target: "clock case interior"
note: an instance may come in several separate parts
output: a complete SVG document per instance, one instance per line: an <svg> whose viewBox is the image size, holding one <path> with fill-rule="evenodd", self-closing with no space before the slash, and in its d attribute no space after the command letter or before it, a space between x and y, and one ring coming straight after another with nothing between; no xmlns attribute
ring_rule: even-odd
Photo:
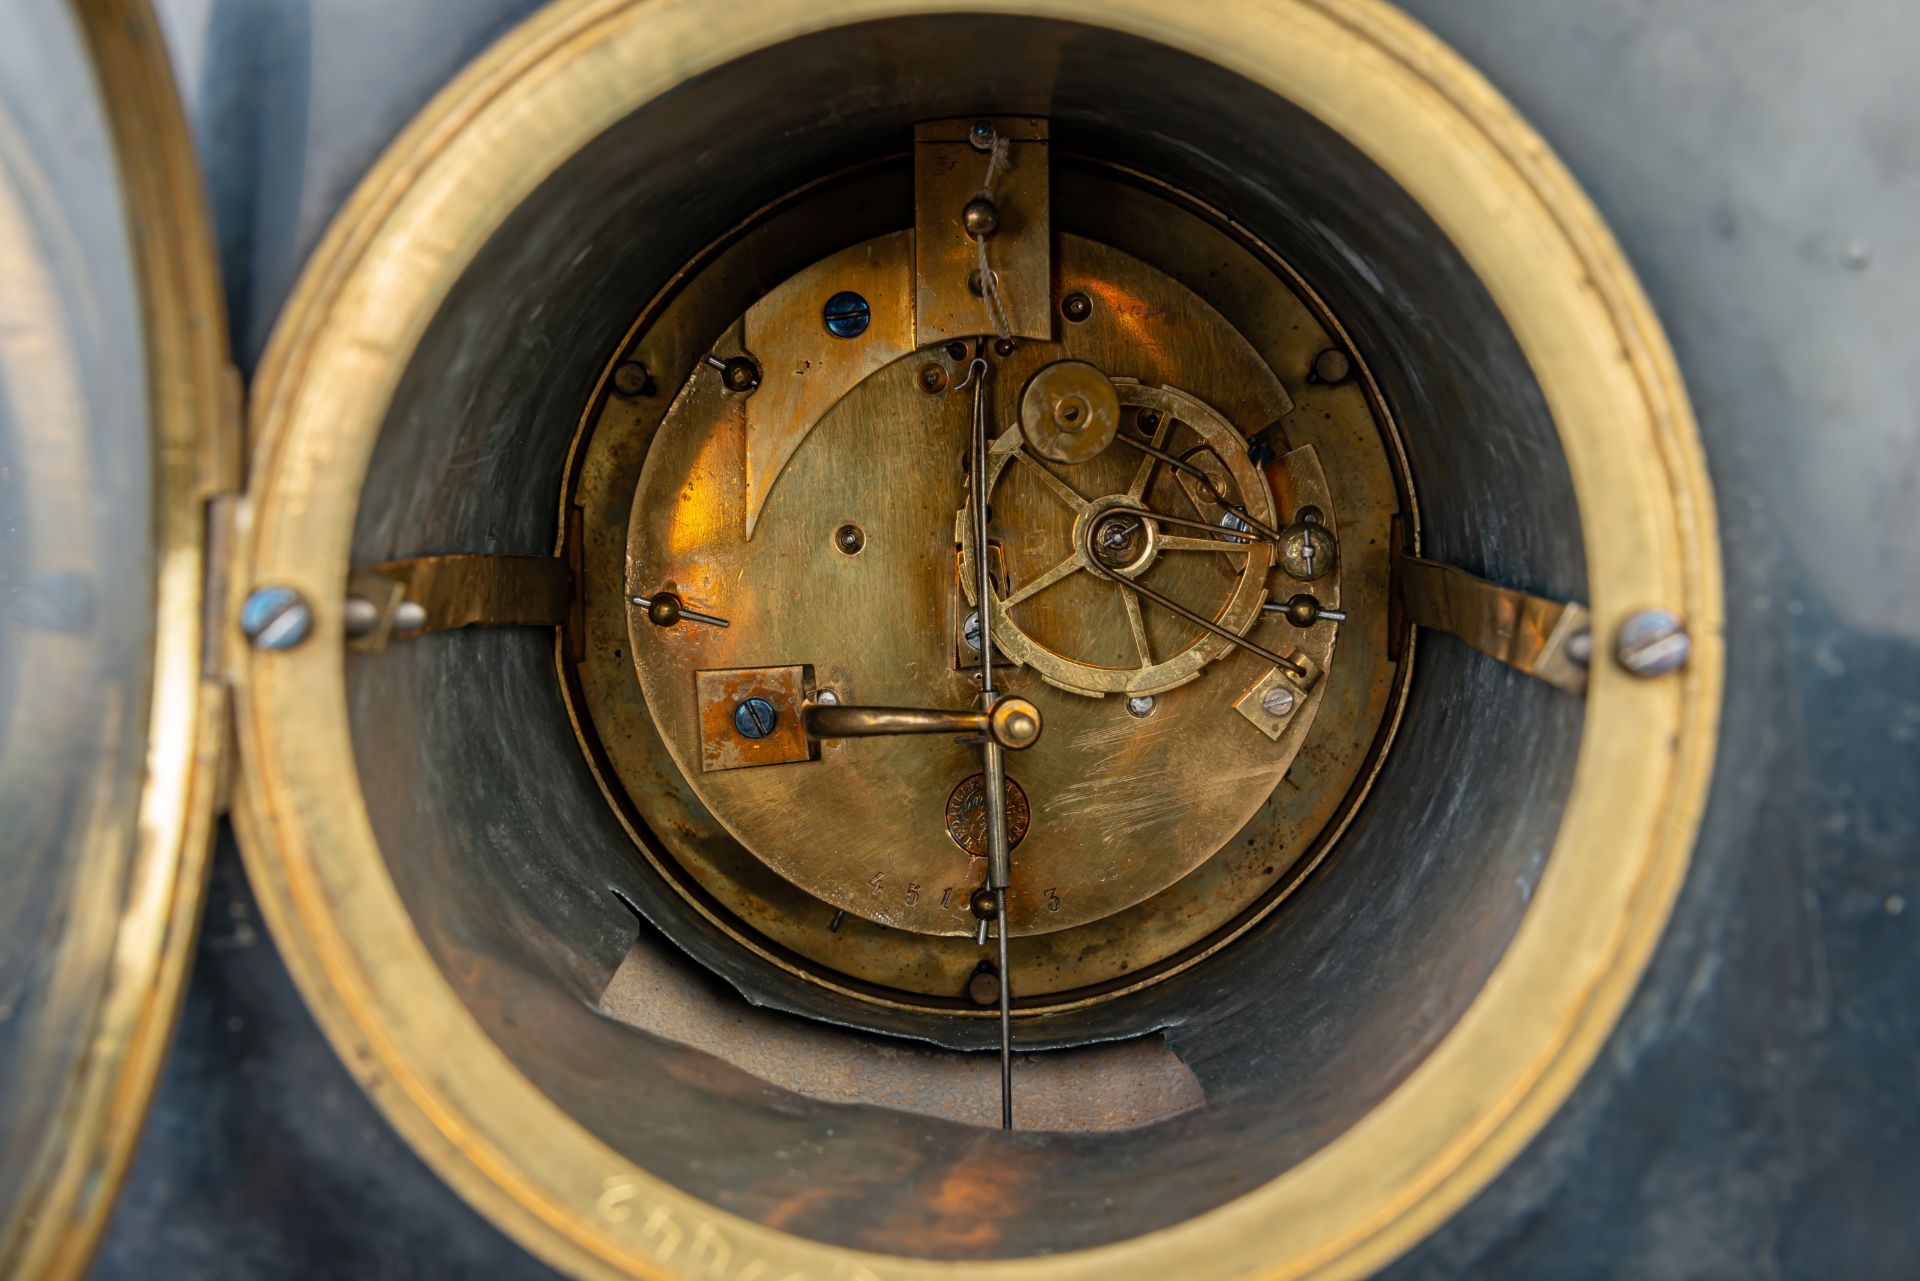
<svg viewBox="0 0 1920 1281"><path fill-rule="evenodd" d="M981 1056L901 1042L964 1047L978 1021L962 997L904 1000L882 982L828 982L665 872L642 806L609 782L565 626L452 629L347 656L347 692L369 815L397 889L451 985L513 1064L602 1140L711 1204L825 1242L940 1258L1005 1257L1108 1244L1198 1215L1276 1177L1365 1116L1444 1036L1479 990L1519 924L1557 828L1580 740L1581 704L1446 637L1422 636L1416 662L1403 625L1371 619L1392 649L1391 704L1369 728L1359 787L1327 842L1235 921L1232 937L1139 984L1111 983L1017 1025L1023 1046L1059 1045L1074 1087L1053 1125L1016 1136L1019 1208L929 1218L953 1164L983 1139L970 1103L991 1087ZM1139 191L1291 270L1361 365L1370 413L1390 425L1401 547L1563 600L1585 594L1579 512L1550 413L1502 314L1448 240L1403 190L1322 122L1218 68L1137 38L1036 20L920 19L846 27L743 58L617 122L516 208L450 293L408 363L368 473L353 542L356 565L449 552L542 556L627 530L570 528L583 435L655 303L690 285L727 243L803 205L807 232L781 240L731 288L739 306L818 258L912 223L905 155L917 123L988 113L1045 117L1057 166ZM647 366L691 369L720 335L687 329L682 349ZM896 1095L875 1096L876 1066L909 1052L913 1063ZM894 193L835 204L854 189Z"/></svg>

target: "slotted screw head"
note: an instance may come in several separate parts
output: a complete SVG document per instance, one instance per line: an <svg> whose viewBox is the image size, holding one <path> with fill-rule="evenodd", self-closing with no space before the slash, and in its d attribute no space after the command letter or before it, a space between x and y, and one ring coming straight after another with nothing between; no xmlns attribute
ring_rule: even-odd
<svg viewBox="0 0 1920 1281"><path fill-rule="evenodd" d="M1623 621L1616 639L1616 655L1623 668L1637 676L1648 678L1669 674L1684 667L1690 655L1691 643L1683 621L1671 612L1656 609L1637 612Z"/></svg>
<svg viewBox="0 0 1920 1281"><path fill-rule="evenodd" d="M310 606L298 591L285 586L265 586L252 591L243 604L240 621L243 632L256 648L273 651L285 651L301 643L310 633L313 619Z"/></svg>
<svg viewBox="0 0 1920 1281"><path fill-rule="evenodd" d="M772 733L778 722L778 711L767 699L756 696L742 700L735 708L734 721L737 731L744 737L751 740L763 739Z"/></svg>

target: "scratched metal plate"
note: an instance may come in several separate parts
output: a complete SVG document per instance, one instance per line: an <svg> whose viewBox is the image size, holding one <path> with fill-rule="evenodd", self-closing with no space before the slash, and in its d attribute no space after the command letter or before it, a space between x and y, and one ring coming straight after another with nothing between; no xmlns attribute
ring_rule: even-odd
<svg viewBox="0 0 1920 1281"><path fill-rule="evenodd" d="M971 392L923 392L911 354L860 381L791 452L748 539L744 477L755 425L716 371L704 367L687 383L653 441L633 505L627 554L630 595L675 590L694 605L729 617L731 628L653 627L636 609L630 631L635 668L665 745L706 806L757 857L827 905L900 930L970 939L976 931L967 896L985 880L985 860L971 859L945 835L944 800L977 765L978 750L949 738L872 738L842 742L816 762L703 772L702 707L694 672L809 663L847 704L969 708L978 697L974 677L944 661L959 597L953 532L963 493ZM1230 706L1265 667L1237 650L1138 718L1123 699L1062 693L1037 666L1008 672L1004 689L1038 704L1047 732L1008 764L1032 802L1033 824L1015 862L1007 909L1014 936L1047 933L1098 920L1165 889L1218 850L1266 800L1310 731L1319 696L1309 691L1279 741L1254 733ZM1019 391L1034 372L1058 359L1085 359L1118 377L1182 386L1226 406L1243 434L1277 419L1291 403L1259 356L1189 290L1130 256L1064 234L1057 239L1061 279L1099 299L1086 323L1060 325L1057 342L1025 342L996 365L987 389L995 434L1017 420ZM1241 552L1162 555L1142 577L1153 589L1213 616L1232 606L1268 648L1302 647L1323 670L1334 663L1336 626L1300 630L1257 611L1264 574L1242 578L1249 555ZM1048 616L1058 648L1122 666L1137 662L1123 588L1090 573L1060 581L1025 607ZM1013 585L1037 576L1068 552L1075 513L1025 470L1013 469L994 488L994 516ZM1049 471L1086 500L1144 485L1148 509L1188 514L1176 474L1122 445L1086 462ZM1207 656L1226 647L1150 606L1156 653ZM768 299L803 289L817 306L843 284L802 273ZM833 534L850 522L866 533L859 554L842 553ZM1176 454L1199 446L1202 438L1184 421L1165 443ZM1329 503L1320 476L1292 476L1293 486ZM803 343L835 350L842 342L806 324ZM1254 489L1249 509L1274 520L1272 495ZM1141 317L1162 317L1158 343L1141 341ZM1241 450L1234 464L1257 486L1265 483ZM1317 472L1309 452L1294 464Z"/></svg>
<svg viewBox="0 0 1920 1281"><path fill-rule="evenodd" d="M1181 279L1203 280L1252 340L1252 380L1223 381L1177 365L1159 332L1169 309L1108 291L1147 377L1207 388L1208 396L1242 431L1256 430L1290 402L1298 409L1284 419L1293 444L1311 443L1321 456L1345 542L1339 599L1358 620L1340 629L1342 654L1323 690L1341 712L1308 736L1283 783L1255 794L1252 818L1219 836L1192 872L1137 904L1080 925L1015 939L1015 965L1029 974L1030 1009L1099 998L1193 960L1245 926L1319 856L1361 794L1395 699L1397 666L1387 661L1387 547L1400 504L1392 454L1364 379L1327 387L1305 377L1313 355L1335 341L1310 301L1276 276L1271 259L1141 187L1059 165L1056 180L1081 219L1097 211L1106 234L1137 252L1182 259ZM626 548L606 522L627 519L648 447L668 408L662 398L608 398L590 411L576 455L575 489L586 595L574 711L607 788L657 867L762 960L868 1000L973 1015L958 999L976 959L971 950L847 914L771 871L718 821L667 753L633 672L622 592ZM639 325L630 347L668 387L691 374L704 349L737 351L741 336L697 280ZM1265 671L1256 661L1233 656L1165 700L1217 695L1220 730L1251 741L1262 738L1231 706ZM1102 725L1069 728L1097 756L1141 727L1110 700ZM945 515L947 575L964 414L956 410L938 507ZM1006 419L1026 374L1052 356L1037 343L1003 379ZM897 888L916 908L937 907L948 885L909 878ZM911 385L924 356L889 371L903 404L931 400ZM1030 918L1067 899L1051 881L1025 887ZM1222 578L1202 555L1187 585L1203 598ZM844 518L836 513L805 552L831 565L848 560L827 549L826 536ZM824 781L798 794L838 808L844 788ZM843 685L853 673L815 655L821 685ZM954 747L940 797L964 774L967 750ZM1109 822L1124 824L1152 801L1129 798L1110 812ZM945 651L947 678L963 696L972 686ZM683 539L713 513L692 508L678 526ZM1296 643L1301 634L1271 622L1271 643ZM767 519L773 520L791 476L771 488ZM1115 601L1103 601L1125 646L1127 629ZM745 650L741 661L777 663L788 656ZM730 269L723 254L709 273L724 285ZM683 626L672 631L687 644L710 644ZM1176 643L1177 619L1152 624ZM822 766L855 745L827 745ZM1246 282L1223 296L1216 285L1223 277ZM931 764L947 745L922 742ZM949 840L938 856L953 865L957 853ZM1280 474L1282 509L1295 502ZM703 592L677 582L697 607ZM946 842L936 812L930 832ZM1105 625L1088 638L1108 644ZM870 895L871 870L856 890ZM733 664L710 655L702 667Z"/></svg>

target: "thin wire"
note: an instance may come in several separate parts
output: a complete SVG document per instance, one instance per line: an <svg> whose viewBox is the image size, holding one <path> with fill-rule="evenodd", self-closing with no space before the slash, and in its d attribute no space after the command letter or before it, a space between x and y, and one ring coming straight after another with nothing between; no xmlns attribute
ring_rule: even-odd
<svg viewBox="0 0 1920 1281"><path fill-rule="evenodd" d="M975 237L981 296L989 325L996 336L1002 339L1011 339L1012 333L1004 297L999 281L990 264L988 244L990 236ZM995 183L1001 171L1011 166L1009 139L996 129L989 149L986 175L978 195L982 199L992 201Z"/></svg>
<svg viewBox="0 0 1920 1281"><path fill-rule="evenodd" d="M1006 902L1010 865L1006 826L1004 767L1000 745L986 734L983 743L983 772L989 857L988 880L994 893L998 944L998 994L1001 1052L1002 1129L1013 1129L1012 1080L1011 983ZM980 636L982 706L990 711L994 702L992 620L992 582L988 548L989 521L988 504L989 431L986 395L989 367L983 354L976 354L959 386L973 389L970 495L973 508L976 591Z"/></svg>
<svg viewBox="0 0 1920 1281"><path fill-rule="evenodd" d="M999 1010L1001 1045L1002 1128L1009 1131L1013 1128L1012 1099L1013 1095L1012 1076L1011 1001L1006 900L1006 890L995 890L998 934L999 972Z"/></svg>

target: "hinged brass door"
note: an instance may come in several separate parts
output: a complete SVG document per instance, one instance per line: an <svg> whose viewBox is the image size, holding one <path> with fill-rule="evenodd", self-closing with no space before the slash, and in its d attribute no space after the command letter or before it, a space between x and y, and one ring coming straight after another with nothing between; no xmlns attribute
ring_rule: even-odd
<svg viewBox="0 0 1920 1281"><path fill-rule="evenodd" d="M144 0L24 0L9 6L0 53L0 878L0 1239L0 1274L18 1278L75 1277L85 1269L136 1140L179 1006L203 894L226 705L205 628L210 500L237 487L239 422L217 267L197 169L158 27Z"/></svg>

